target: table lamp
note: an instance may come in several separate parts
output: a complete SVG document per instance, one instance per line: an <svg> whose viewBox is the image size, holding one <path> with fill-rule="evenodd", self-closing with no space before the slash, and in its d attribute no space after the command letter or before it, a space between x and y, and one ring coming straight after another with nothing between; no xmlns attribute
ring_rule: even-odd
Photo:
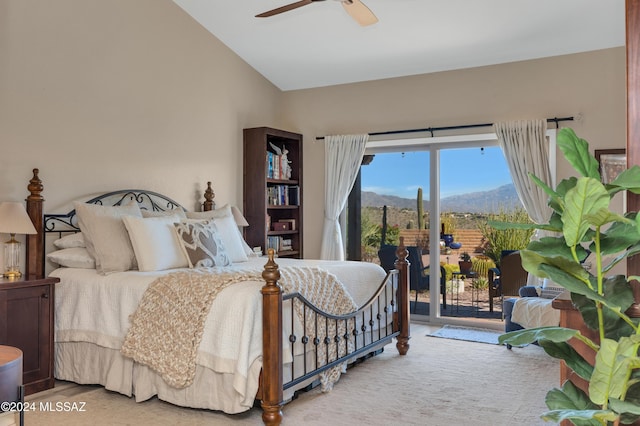
<svg viewBox="0 0 640 426"><path fill-rule="evenodd" d="M4 255L5 273L2 275L7 278L18 278L22 276L19 267L21 243L15 239L15 234L36 234L37 232L22 203L18 202L2 202L0 205L0 233L6 233L10 234L10 240L4 243Z"/></svg>
<svg viewBox="0 0 640 426"><path fill-rule="evenodd" d="M240 211L236 206L232 206L231 208L232 214L237 225L237 226L241 227L245 227L249 226L249 224L246 219Z"/></svg>

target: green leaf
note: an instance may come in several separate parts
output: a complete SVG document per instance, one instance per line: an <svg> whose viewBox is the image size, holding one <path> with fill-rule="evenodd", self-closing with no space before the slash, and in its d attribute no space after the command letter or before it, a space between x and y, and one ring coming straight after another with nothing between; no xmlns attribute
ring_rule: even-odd
<svg viewBox="0 0 640 426"><path fill-rule="evenodd" d="M609 264L603 266L603 273L605 273L612 269L618 263L627 258L635 255L640 253L640 242L634 245L627 250L621 253L617 256L612 259Z"/></svg>
<svg viewBox="0 0 640 426"><path fill-rule="evenodd" d="M635 165L630 168L623 171L606 187L612 195L620 191L624 190L628 190L636 194L640 194L640 167Z"/></svg>
<svg viewBox="0 0 640 426"><path fill-rule="evenodd" d="M616 398L610 398L609 403L609 408L616 412L620 414L621 424L631 424L637 420L640 415L640 404L632 401L627 400L623 401Z"/></svg>
<svg viewBox="0 0 640 426"><path fill-rule="evenodd" d="M577 426L585 426L596 425L601 426L608 422L612 422L618 419L618 415L614 412L610 410L555 410L544 413L541 418L546 421L552 421L558 423L562 422L564 420L568 420Z"/></svg>
<svg viewBox="0 0 640 426"><path fill-rule="evenodd" d="M578 178L576 177L569 177L571 178L564 179L558 184L556 188L556 192L557 192L563 200L565 196L567 192L575 187L577 183ZM561 213L563 209L559 212Z"/></svg>
<svg viewBox="0 0 640 426"><path fill-rule="evenodd" d="M610 408L614 409L616 412L621 413L621 423L626 424L631 424L639 418L640 414L634 414L638 411L636 407L640 407L640 384L637 379L640 375L640 371L634 370L632 373L631 378L625 399L622 403L626 406L617 408L618 401L614 399L610 399ZM632 404L632 408L625 405Z"/></svg>
<svg viewBox="0 0 640 426"><path fill-rule="evenodd" d="M572 128L563 128L558 132L557 139L557 145L573 168L584 177L589 177L600 181L601 179L598 169L598 162L589 152L588 144L585 140L578 137Z"/></svg>
<svg viewBox="0 0 640 426"><path fill-rule="evenodd" d="M618 366L616 360L618 353L619 345L616 341L609 339L603 339L600 343L600 348L596 355L594 370L589 385L589 394L592 401L597 404L602 405L607 404L610 394L614 397L619 398L622 385L616 380L620 378L615 374L618 370Z"/></svg>
<svg viewBox="0 0 640 426"><path fill-rule="evenodd" d="M566 381L561 389L554 389L548 392L545 399L546 404L550 411L542 415L542 419L554 421L558 423L563 419L570 419L575 425L586 426L596 425L601 426L601 422L597 420L597 416L602 414L602 410L596 405L592 403L587 395L570 381Z"/></svg>
<svg viewBox="0 0 640 426"><path fill-rule="evenodd" d="M634 301L633 293L630 285L626 280L624 276L619 275L607 277L603 279L603 296L607 303L602 310L604 330L605 337L616 340L620 337L632 334L635 331L617 314L608 307L611 306L618 312L623 312L627 310ZM595 303L590 299L585 296L576 293L572 293L571 298L574 305L578 308L585 323L588 327L594 330L598 330L598 316ZM594 276L591 280L595 280Z"/></svg>
<svg viewBox="0 0 640 426"><path fill-rule="evenodd" d="M563 268L556 265L551 265L542 263L538 268L553 281L573 293L581 294L592 300L607 303L607 300L594 289L590 288L586 283L589 279L589 273L582 268L579 264L572 264L577 266L577 268ZM554 259L562 259L560 258L551 258Z"/></svg>
<svg viewBox="0 0 640 426"><path fill-rule="evenodd" d="M613 398L610 401L610 406L615 407L615 411L620 412L626 412L631 414L640 415L640 404L627 400L621 400Z"/></svg>
<svg viewBox="0 0 640 426"><path fill-rule="evenodd" d="M549 355L557 359L563 360L577 375L586 380L589 381L593 372L593 366L586 361L572 346L565 342L557 342L542 339L537 342L545 351Z"/></svg>
<svg viewBox="0 0 640 426"><path fill-rule="evenodd" d="M596 356L593 375L592 375L589 386L589 394L592 401L597 404L603 405L611 398L619 398L623 395L627 385L627 378L631 370L639 360L636 356L640 339L640 335L633 335L629 337L623 337L616 341L606 338L601 342L601 346Z"/></svg>
<svg viewBox="0 0 640 426"><path fill-rule="evenodd" d="M544 339L555 342L565 342L580 333L579 331L572 329L560 327L540 327L538 328L534 328L518 330L506 333L499 336L498 339L499 344L504 344L508 343L514 346L522 346Z"/></svg>
<svg viewBox="0 0 640 426"><path fill-rule="evenodd" d="M602 255L609 255L618 253L625 250L632 245L637 244L640 239L640 233L635 221L618 215L618 220L611 225L606 231L601 232L600 241L600 247ZM595 245L592 245L591 249L595 252Z"/></svg>
<svg viewBox="0 0 640 426"><path fill-rule="evenodd" d="M567 246L564 236L556 237L544 237L539 240L534 240L527 246L527 250L535 252L541 256L546 257L562 257L567 259L573 261L573 255L570 247ZM581 246L576 246L576 253L579 259L584 259L587 254L586 250Z"/></svg>
<svg viewBox="0 0 640 426"><path fill-rule="evenodd" d="M623 216L616 213L612 212L605 208L602 208L594 213L585 215L585 220L590 224L594 226L602 226L614 222L622 220L622 221L626 220Z"/></svg>
<svg viewBox="0 0 640 426"><path fill-rule="evenodd" d="M555 232L561 233L562 231L563 224L562 223L562 219L561 215L556 212L553 212L551 217L549 221L549 228Z"/></svg>
<svg viewBox="0 0 640 426"><path fill-rule="evenodd" d="M528 173L529 177L533 180L535 184L543 190L549 197L548 205L553 209L561 213L564 203L561 195L548 186L547 184L532 173Z"/></svg>
<svg viewBox="0 0 640 426"><path fill-rule="evenodd" d="M594 215L602 209L608 209L610 202L610 197L601 182L593 178L585 177L579 179L575 187L567 192L565 199L565 210L562 216L563 226L563 232L568 246L574 246L581 242L583 237L589 228L589 223L585 216Z"/></svg>
<svg viewBox="0 0 640 426"><path fill-rule="evenodd" d="M560 389L555 388L548 392L545 398L545 402L548 408L552 410L564 409L587 410L597 409L600 408L591 401L586 393L576 386L570 381L566 381Z"/></svg>

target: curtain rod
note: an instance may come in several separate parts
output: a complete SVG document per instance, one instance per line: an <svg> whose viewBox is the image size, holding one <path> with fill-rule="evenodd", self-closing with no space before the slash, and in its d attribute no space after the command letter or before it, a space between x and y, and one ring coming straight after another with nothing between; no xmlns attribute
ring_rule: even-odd
<svg viewBox="0 0 640 426"><path fill-rule="evenodd" d="M471 128L486 127L493 126L494 123L484 123L482 124L459 125L455 126L433 127L418 129L413 129L399 130L380 132L372 132L367 134L370 136L398 134L424 132L430 132L433 138L433 132L437 131L452 130L466 129ZM545 121L555 123L557 129L559 127L558 123L562 121L573 121L575 117L571 116L572 117L553 118L549 118ZM326 138L323 136L321 137L316 137L316 140L323 140Z"/></svg>

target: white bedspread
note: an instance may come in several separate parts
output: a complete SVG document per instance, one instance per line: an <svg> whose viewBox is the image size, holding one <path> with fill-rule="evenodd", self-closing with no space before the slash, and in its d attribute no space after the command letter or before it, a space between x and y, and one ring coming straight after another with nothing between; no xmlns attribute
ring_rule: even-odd
<svg viewBox="0 0 640 426"><path fill-rule="evenodd" d="M523 297L516 300L513 308L511 320L525 328L534 328L546 326L558 326L560 321L560 311L552 307L552 299L537 297Z"/></svg>
<svg viewBox="0 0 640 426"><path fill-rule="evenodd" d="M97 274L95 270L62 268L52 271L51 276L59 277L61 281L56 287L55 342L88 342L111 349L119 350L129 327L129 317L135 310L147 287L159 276L175 271L149 272L130 271L103 276ZM235 284L221 291L213 303L205 325L205 330L196 360L197 364L217 372L233 375L233 386L238 399L232 403L225 401L220 403L220 408L228 412L239 412L251 408L258 386L257 380L249 380L261 366L262 339L261 312L262 299L260 289L264 285L264 281L248 281ZM301 265L321 267L335 274L345 286L358 306L366 302L385 277L384 271L377 265L358 262L302 261L290 259L276 259L280 266ZM231 269L242 270L263 270L266 258L253 258L248 262L235 264Z"/></svg>

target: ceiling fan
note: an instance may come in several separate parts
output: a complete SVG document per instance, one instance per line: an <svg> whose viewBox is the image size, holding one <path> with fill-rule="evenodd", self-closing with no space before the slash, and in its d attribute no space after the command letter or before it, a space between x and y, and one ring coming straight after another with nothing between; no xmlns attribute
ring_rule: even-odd
<svg viewBox="0 0 640 426"><path fill-rule="evenodd" d="M362 26L374 24L379 21L378 20L371 10L359 0L336 0L340 1L347 12L352 18ZM315 2L323 1L325 0L302 0L256 15L256 17L268 17L292 10Z"/></svg>

